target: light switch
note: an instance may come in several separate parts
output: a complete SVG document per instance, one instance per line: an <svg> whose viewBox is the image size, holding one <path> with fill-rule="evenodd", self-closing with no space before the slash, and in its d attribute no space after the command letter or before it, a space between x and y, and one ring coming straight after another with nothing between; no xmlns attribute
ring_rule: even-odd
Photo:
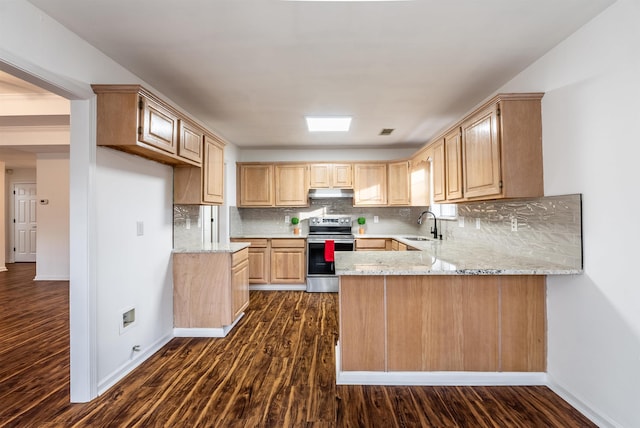
<svg viewBox="0 0 640 428"><path fill-rule="evenodd" d="M137 235L138 236L143 236L144 234L144 225L143 221L137 221L136 225Z"/></svg>

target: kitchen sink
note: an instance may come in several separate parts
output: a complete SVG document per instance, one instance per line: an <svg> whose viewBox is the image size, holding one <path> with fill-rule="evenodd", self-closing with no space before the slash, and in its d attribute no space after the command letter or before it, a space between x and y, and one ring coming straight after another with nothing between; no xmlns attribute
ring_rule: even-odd
<svg viewBox="0 0 640 428"><path fill-rule="evenodd" d="M408 240L413 241L430 241L433 239L426 237L417 237L413 236L415 237L404 237L402 238Z"/></svg>

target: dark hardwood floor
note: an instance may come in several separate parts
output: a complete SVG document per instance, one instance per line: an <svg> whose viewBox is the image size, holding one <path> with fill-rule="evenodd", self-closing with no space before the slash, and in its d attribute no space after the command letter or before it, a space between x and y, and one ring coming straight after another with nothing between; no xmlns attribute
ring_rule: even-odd
<svg viewBox="0 0 640 428"><path fill-rule="evenodd" d="M117 385L91 403L69 404L69 365L68 284L63 282L33 282L34 266L29 264L13 264L0 278L0 426L23 427L369 427L591 427L595 426L546 387L417 387L335 386L334 346L337 337L336 294L296 292L252 292L250 306L245 316L228 337L222 339L176 338Z"/></svg>

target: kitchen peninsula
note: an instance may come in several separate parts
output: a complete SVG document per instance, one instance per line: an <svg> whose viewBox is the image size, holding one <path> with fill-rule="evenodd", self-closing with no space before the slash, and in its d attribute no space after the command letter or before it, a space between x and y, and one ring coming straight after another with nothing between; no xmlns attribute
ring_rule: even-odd
<svg viewBox="0 0 640 428"><path fill-rule="evenodd" d="M580 269L518 256L479 244L458 244L454 241L404 241L422 251L404 252L359 251L336 255L336 274L340 276L339 310L340 338L337 350L337 382L347 384L540 384L545 382L546 360L546 275L582 273Z"/></svg>

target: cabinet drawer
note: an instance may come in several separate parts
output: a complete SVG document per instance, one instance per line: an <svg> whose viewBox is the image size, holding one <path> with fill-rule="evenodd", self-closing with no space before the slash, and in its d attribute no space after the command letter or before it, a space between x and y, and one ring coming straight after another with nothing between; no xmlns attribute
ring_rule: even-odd
<svg viewBox="0 0 640 428"><path fill-rule="evenodd" d="M369 250L367 251L378 250L383 251L387 250L387 239L381 238L375 239L377 238L366 238L364 239L356 239L356 251L361 250Z"/></svg>
<svg viewBox="0 0 640 428"><path fill-rule="evenodd" d="M305 248L305 239L296 239L280 238L278 239L271 239L271 248Z"/></svg>
<svg viewBox="0 0 640 428"><path fill-rule="evenodd" d="M240 263L244 261L248 260L249 248L245 248L243 249L238 251L232 254L232 266L234 267L238 265Z"/></svg>

